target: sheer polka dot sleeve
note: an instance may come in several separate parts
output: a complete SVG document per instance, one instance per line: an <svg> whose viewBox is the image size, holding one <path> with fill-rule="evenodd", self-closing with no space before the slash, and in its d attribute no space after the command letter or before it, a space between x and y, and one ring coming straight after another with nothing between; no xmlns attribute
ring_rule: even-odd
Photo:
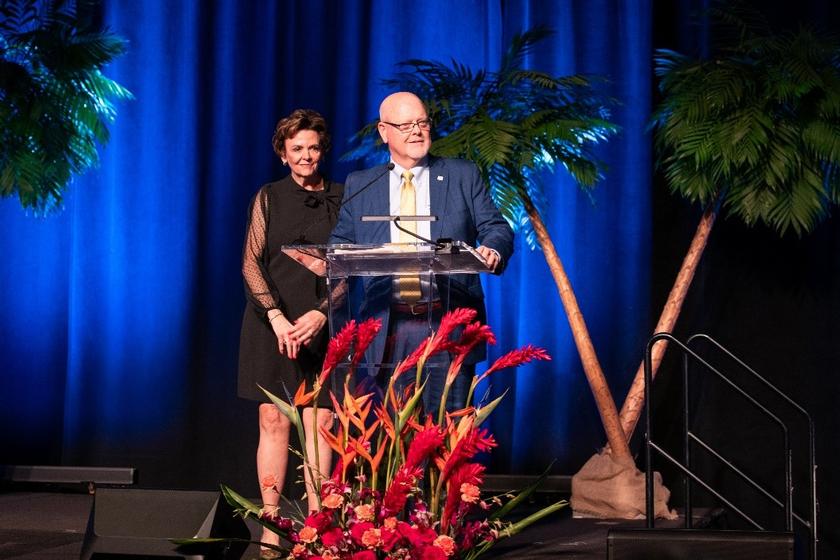
<svg viewBox="0 0 840 560"><path fill-rule="evenodd" d="M266 249L269 209L269 198L267 188L263 187L254 198L249 209L249 217L243 252L242 269L246 296L263 314L271 309L280 309L277 289L273 285L267 270L268 259Z"/></svg>

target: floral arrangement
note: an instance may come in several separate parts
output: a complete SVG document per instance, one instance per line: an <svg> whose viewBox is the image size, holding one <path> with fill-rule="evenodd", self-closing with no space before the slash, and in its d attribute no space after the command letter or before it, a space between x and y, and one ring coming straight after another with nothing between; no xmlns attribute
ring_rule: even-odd
<svg viewBox="0 0 840 560"><path fill-rule="evenodd" d="M382 325L376 320L348 324L330 341L323 369L310 392L301 384L290 404L265 391L296 428L303 442L302 421L297 408L316 405L318 394L341 361L351 356L345 377L342 403L332 396L338 423L336 430L319 432L339 458L330 477L315 477L321 508L300 519L281 517L277 511L265 511L225 486L221 487L226 498L243 517L254 516L263 525L278 533L289 546L273 547L286 558L297 560L374 560L383 558L424 560L473 559L486 552L498 539L515 534L534 522L566 505L562 500L513 524L503 518L535 489L535 485L517 494L482 499L481 489L485 467L476 460L476 455L497 446L492 436L480 426L505 395L483 405L447 413L444 406L448 390L459 373L465 357L476 344L496 341L490 328L475 321L475 310L458 309L443 316L439 329L395 367L381 402L375 402L371 394L354 395L348 388L352 373ZM422 370L430 355L450 351L452 358L436 419L422 408ZM533 361L551 359L543 349L529 345L505 354L471 382L467 403L471 402L477 383L496 371ZM415 382L402 391L395 390L395 381L415 368ZM313 464L304 455L304 467L320 473L317 461ZM275 481L267 479L262 486L274 487ZM458 331L457 339L449 339Z"/></svg>

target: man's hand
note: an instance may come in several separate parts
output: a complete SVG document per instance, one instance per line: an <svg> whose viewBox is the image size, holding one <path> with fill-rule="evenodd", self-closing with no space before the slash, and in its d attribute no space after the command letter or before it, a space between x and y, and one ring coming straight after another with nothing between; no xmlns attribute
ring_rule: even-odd
<svg viewBox="0 0 840 560"><path fill-rule="evenodd" d="M484 259L486 262L487 266L491 271L495 271L497 267L500 263L500 258L498 252L488 247L484 246L480 246L475 249Z"/></svg>

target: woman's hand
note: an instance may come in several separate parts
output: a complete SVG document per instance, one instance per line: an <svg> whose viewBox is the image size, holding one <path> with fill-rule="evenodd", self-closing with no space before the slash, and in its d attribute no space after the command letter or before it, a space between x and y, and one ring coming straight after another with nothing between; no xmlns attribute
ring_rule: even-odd
<svg viewBox="0 0 840 560"><path fill-rule="evenodd" d="M317 310L311 310L299 317L294 323L290 331L290 335L294 337L299 343L306 345L310 343L327 322L327 317L321 312Z"/></svg>
<svg viewBox="0 0 840 560"><path fill-rule="evenodd" d="M300 342L295 339L291 333L293 326L283 314L277 314L270 319L270 323L278 342L278 347L280 355L286 355L291 359L296 359L300 346Z"/></svg>

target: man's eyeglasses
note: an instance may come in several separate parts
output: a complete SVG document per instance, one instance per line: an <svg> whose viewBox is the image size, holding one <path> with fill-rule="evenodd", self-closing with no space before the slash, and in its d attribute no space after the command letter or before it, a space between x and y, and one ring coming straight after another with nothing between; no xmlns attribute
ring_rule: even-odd
<svg viewBox="0 0 840 560"><path fill-rule="evenodd" d="M411 133L416 125L421 130L430 130L431 126L431 120L427 119L422 119L411 122L399 123L394 123L386 121L379 121L397 129L402 133Z"/></svg>

